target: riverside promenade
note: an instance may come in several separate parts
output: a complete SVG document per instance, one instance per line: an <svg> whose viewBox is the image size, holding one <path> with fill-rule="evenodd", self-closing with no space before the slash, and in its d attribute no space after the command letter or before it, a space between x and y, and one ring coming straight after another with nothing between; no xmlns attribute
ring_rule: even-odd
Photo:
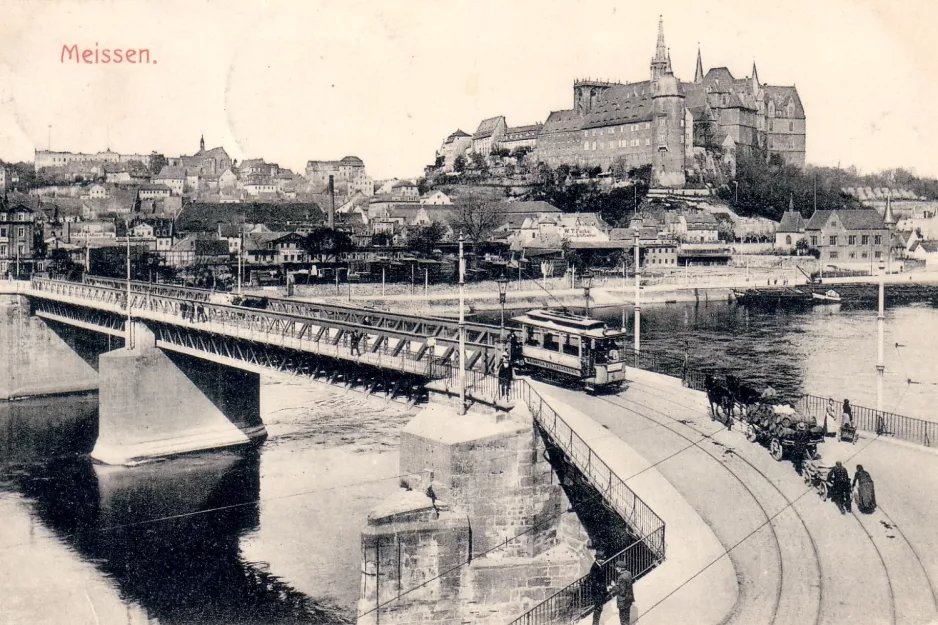
<svg viewBox="0 0 938 625"><path fill-rule="evenodd" d="M668 525L668 560L637 583L631 622L652 623L819 625L852 624L924 625L938 622L938 524L938 455L935 451L863 432L855 445L828 440L820 446L821 462L828 466L841 459L852 476L860 463L875 479L878 508L873 514L841 514L831 501L824 501L797 475L790 461L775 462L763 446L746 441L740 427L731 431L710 419L705 394L684 388L676 378L630 369L628 389L616 395L596 396L534 382L537 390ZM602 623L619 623L614 599L603 610Z"/></svg>

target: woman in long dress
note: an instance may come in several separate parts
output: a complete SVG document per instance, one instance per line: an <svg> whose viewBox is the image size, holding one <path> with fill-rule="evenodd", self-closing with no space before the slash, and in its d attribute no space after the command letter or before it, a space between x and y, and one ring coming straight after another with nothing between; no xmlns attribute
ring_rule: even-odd
<svg viewBox="0 0 938 625"><path fill-rule="evenodd" d="M876 506L874 483L869 473L865 471L862 465L858 465L855 473L852 486L856 491L856 497L858 508L862 513L870 514L875 510Z"/></svg>

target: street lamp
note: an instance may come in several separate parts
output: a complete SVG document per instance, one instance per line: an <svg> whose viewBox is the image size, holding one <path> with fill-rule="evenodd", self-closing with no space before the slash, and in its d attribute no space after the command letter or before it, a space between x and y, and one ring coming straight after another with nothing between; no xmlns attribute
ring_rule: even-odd
<svg viewBox="0 0 938 625"><path fill-rule="evenodd" d="M582 274L582 284L584 292L586 317L589 317L590 313L590 291L593 275L591 272L587 271Z"/></svg>
<svg viewBox="0 0 938 625"><path fill-rule="evenodd" d="M499 296L499 302L501 309L500 339L502 343L504 343L505 321L505 311L507 288L509 281L503 274L497 281Z"/></svg>
<svg viewBox="0 0 938 625"><path fill-rule="evenodd" d="M734 198L734 205L739 203L738 202L738 182L734 180L735 181L733 181L735 194Z"/></svg>
<svg viewBox="0 0 938 625"><path fill-rule="evenodd" d="M640 352L640 319L641 315L640 300L641 271L640 254L640 231L638 227L634 227L634 265L635 285L634 324L634 350L637 363Z"/></svg>
<svg viewBox="0 0 938 625"><path fill-rule="evenodd" d="M459 352L458 356L459 368L459 384L460 400L459 411L461 415L465 414L466 408L465 342L466 335L465 330L465 310L464 287L465 279L464 238L461 233L458 238L459 264Z"/></svg>

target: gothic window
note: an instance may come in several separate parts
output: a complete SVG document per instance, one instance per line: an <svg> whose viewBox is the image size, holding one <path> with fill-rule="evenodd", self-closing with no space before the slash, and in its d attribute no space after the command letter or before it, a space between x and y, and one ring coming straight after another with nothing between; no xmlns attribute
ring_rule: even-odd
<svg viewBox="0 0 938 625"><path fill-rule="evenodd" d="M786 245L791 245L792 241L792 239L790 235L787 235L785 241L786 241Z"/></svg>
<svg viewBox="0 0 938 625"><path fill-rule="evenodd" d="M794 126L793 122L789 122L789 131L792 132L793 130L793 126Z"/></svg>
<svg viewBox="0 0 938 625"><path fill-rule="evenodd" d="M837 245L838 237L835 235L831 235L829 238L829 243L832 247Z"/></svg>

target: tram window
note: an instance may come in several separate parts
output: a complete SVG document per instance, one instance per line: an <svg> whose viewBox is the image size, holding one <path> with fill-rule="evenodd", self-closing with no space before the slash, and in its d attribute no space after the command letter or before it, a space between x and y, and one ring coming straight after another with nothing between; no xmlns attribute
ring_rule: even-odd
<svg viewBox="0 0 938 625"><path fill-rule="evenodd" d="M563 353L567 355L579 356L580 337L576 336L572 336L568 335L563 345Z"/></svg>
<svg viewBox="0 0 938 625"><path fill-rule="evenodd" d="M553 351L560 351L560 346L556 336L550 333L544 333L544 339L543 348Z"/></svg>
<svg viewBox="0 0 938 625"><path fill-rule="evenodd" d="M540 342L540 331L534 328L526 327L525 330L525 344L531 346L539 346Z"/></svg>

